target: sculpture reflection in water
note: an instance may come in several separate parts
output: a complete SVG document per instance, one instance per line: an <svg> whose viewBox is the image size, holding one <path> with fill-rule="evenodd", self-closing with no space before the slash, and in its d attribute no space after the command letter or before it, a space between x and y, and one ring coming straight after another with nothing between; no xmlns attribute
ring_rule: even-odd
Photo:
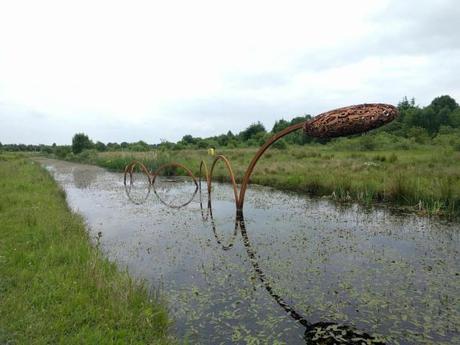
<svg viewBox="0 0 460 345"><path fill-rule="evenodd" d="M304 338L307 344L327 345L338 344L347 344L351 345L358 344L385 344L383 341L368 334L355 329L346 325L340 325L336 323L323 321L314 323L310 323L304 316L299 313L274 290L265 275L258 262L256 252L251 245L242 212L237 213L235 219L235 230L228 245L223 245L217 236L217 230L213 219L211 202L209 199L207 217L202 219L208 219L211 221L213 232L217 242L222 246L222 249L227 250L233 246L238 230L240 231L245 249L256 274L265 289L281 308L293 319L305 327ZM202 210L202 216L206 213ZM199 205L203 206L201 200Z"/></svg>
<svg viewBox="0 0 460 345"><path fill-rule="evenodd" d="M153 172L149 171L140 161L134 161L126 166L124 173L124 183L126 192L129 198L138 205L146 201L152 188L159 201L168 207L179 208L186 206L192 201L199 190L200 194L200 203L203 220L210 220L216 240L225 251L230 249L240 230L246 251L254 270L265 289L281 308L297 322L305 327L305 333L304 337L307 343L314 344L383 344L383 342L366 333L358 331L349 326L326 322L311 323L274 291L257 261L257 257L250 243L243 216L243 210L245 195L251 176L258 161L269 147L285 136L302 128L305 134L317 138L330 138L362 133L378 127L391 121L399 114L394 106L376 103L378 104L365 104L341 108L321 114L309 121L291 126L276 134L269 139L259 149L251 161L244 175L239 189L229 160L224 155L217 155L209 170L204 160L200 162L198 181L191 170L179 163L172 163L161 166ZM224 245L218 237L212 211L212 180L215 167L220 160L225 164L233 190L236 208L235 229L229 243ZM175 204L163 199L157 191L155 184L157 177L170 168L178 168L184 170L194 183L195 189L189 200ZM146 194L140 200L132 197L136 168L140 173L148 187ZM203 207L202 196L202 177L206 180L207 192L207 207Z"/></svg>

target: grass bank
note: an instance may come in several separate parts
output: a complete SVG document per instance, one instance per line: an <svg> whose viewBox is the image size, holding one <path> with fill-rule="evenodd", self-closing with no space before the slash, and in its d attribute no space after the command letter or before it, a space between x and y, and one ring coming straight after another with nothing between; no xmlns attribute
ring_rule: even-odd
<svg viewBox="0 0 460 345"><path fill-rule="evenodd" d="M356 201L366 204L385 202L404 207L425 214L434 214L448 216L460 216L460 152L448 147L433 145L420 145L382 150L355 149L334 144L320 145L290 146L286 149L270 149L260 160L250 182L282 189L303 192L317 196L329 196L340 201ZM134 159L140 160L152 170L164 163L174 161L182 163L198 174L200 160L205 158L209 165L213 158L208 156L206 150L169 150L171 151L129 152L102 152L88 151L73 157L73 160L98 165L114 171L122 171L127 164ZM230 160L236 175L240 179L256 150L255 148L218 149L217 153L226 155ZM224 165L219 163L214 176L215 180L228 181L228 176Z"/></svg>
<svg viewBox="0 0 460 345"><path fill-rule="evenodd" d="M66 205L65 196L47 173L36 164L19 156L0 154L0 344L163 344L170 343L167 332L169 323L164 302L151 296L143 285L132 280L127 273L118 271L115 265L102 257L98 249L91 245L89 237L81 219L70 211Z"/></svg>

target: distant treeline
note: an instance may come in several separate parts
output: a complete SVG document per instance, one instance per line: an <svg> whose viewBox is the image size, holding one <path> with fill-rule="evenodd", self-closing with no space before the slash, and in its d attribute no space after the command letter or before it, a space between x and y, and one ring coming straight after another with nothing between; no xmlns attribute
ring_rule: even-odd
<svg viewBox="0 0 460 345"><path fill-rule="evenodd" d="M367 135L365 139L360 139L363 149L371 149L382 140L371 138L377 136L384 141L398 140L406 144L412 142L420 144L426 144L430 143L451 145L460 151L460 108L457 102L451 96L445 95L436 98L427 106L423 107L417 106L413 97L410 101L406 96L398 105L400 116L393 122ZM179 150L184 149L227 148L250 147L259 146L264 142L274 133L278 132L291 125L311 119L310 114L289 120L281 119L275 122L273 127L269 132L260 121L252 124L242 131L236 134L229 131L225 134L205 138L195 137L189 134L183 136L181 140L175 143L166 141L156 144L149 144L143 141L134 142L110 143L105 144L99 141L95 143L84 133L78 133L73 136L72 145L32 145L16 144L0 145L0 150L11 151L32 151L50 153L63 157L71 153L78 154L84 150L91 149L99 151L148 151L154 149L164 149ZM275 147L281 149L285 148L289 145L303 145L314 142L324 144L329 143L328 139L320 141L304 135L301 130L293 133L276 143ZM338 141L344 139L334 139L336 146Z"/></svg>

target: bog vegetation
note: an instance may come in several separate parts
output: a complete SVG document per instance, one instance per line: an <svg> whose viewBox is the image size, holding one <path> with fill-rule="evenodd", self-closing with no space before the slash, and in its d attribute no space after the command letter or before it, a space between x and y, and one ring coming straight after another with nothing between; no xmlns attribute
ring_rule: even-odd
<svg viewBox="0 0 460 345"><path fill-rule="evenodd" d="M328 195L340 200L355 200L367 203L378 201L389 201L425 213L454 215L460 211L460 107L452 97L446 95L435 98L427 107L416 106L415 100L404 98L398 105L400 116L390 124L366 134L329 140L319 140L306 136L300 131L291 134L275 144L259 163L252 178L252 182L290 190L303 191L315 195ZM206 156L206 149L213 148L229 157L236 173L241 177L256 149L272 135L290 125L310 119L310 114L288 120L283 119L277 120L270 132L258 121L236 135L231 132L207 138L202 138L185 135L176 143L164 141L158 144L148 144L144 141L115 143L92 142L85 133L78 133L73 138L71 146L49 146L3 145L3 150L33 150L51 154L58 158L100 165L119 172L133 159L139 159L152 170L162 164L172 161L182 162L198 174L199 161ZM216 179L226 180L227 175L224 167L218 167ZM182 173L171 169L167 173Z"/></svg>

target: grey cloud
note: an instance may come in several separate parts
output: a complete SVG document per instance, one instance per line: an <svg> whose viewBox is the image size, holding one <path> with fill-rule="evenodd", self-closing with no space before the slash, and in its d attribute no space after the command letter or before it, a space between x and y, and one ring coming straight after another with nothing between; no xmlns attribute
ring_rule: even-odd
<svg viewBox="0 0 460 345"><path fill-rule="evenodd" d="M308 113L313 115L344 105L375 101L396 103L404 96L415 97L418 103L425 105L435 97L444 94L449 94L460 101L459 71L460 67L460 8L454 0L444 1L421 1L413 2L393 1L383 10L372 18L374 29L355 41L338 43L332 48L322 48L314 51L306 45L304 52L292 58L292 65L250 73L236 72L224 75L224 91L217 96L192 100L177 100L163 106L155 116L155 120L148 120L139 124L128 124L121 120L114 120L107 123L99 117L80 119L75 116L67 120L63 117L58 121L53 117L34 110L9 108L0 102L0 141L4 143L12 142L69 144L74 133L81 131L86 133L94 140L117 142L143 140L150 143L157 143L162 138L172 141L178 140L185 134L205 137L225 133L229 130L236 133L259 119L268 129L281 117L290 118ZM311 85L300 85L304 90L296 90L295 94L290 93L294 80L299 73L324 72L332 69L359 63L368 58L397 58L402 56L423 57L429 62L411 74L382 70L380 74L368 77L367 84L356 89L327 91ZM267 89L272 97L261 96L256 99L249 95Z"/></svg>
<svg viewBox="0 0 460 345"><path fill-rule="evenodd" d="M460 28L459 24L460 12L460 8L457 1L453 0L447 1L421 1L415 4L403 1L396 1L382 13L381 28L381 38L376 41L382 45L383 52L387 46L390 52L404 54L430 54L445 50L460 50ZM386 31L385 22L389 26L393 25L399 29Z"/></svg>
<svg viewBox="0 0 460 345"><path fill-rule="evenodd" d="M165 110L165 116L171 121L175 123L182 122L182 125L177 128L181 131L173 137L174 140L179 139L186 134L205 137L225 133L230 129L233 133L237 133L256 121L261 121L269 131L276 120L280 119L281 117L290 118L308 113L312 108L312 104L307 97L300 100L292 100L288 102L277 100L268 100L264 101L241 97L229 97L221 96L220 98L204 99L178 104L170 104Z"/></svg>
<svg viewBox="0 0 460 345"><path fill-rule="evenodd" d="M454 0L446 1L419 1L415 6L413 2L399 1L392 1L387 8L372 17L375 29L362 38L352 42L345 43L340 47L307 52L293 65L293 74L300 70L319 70L333 68L359 62L366 58L374 56L379 57L391 55L395 56L404 55L428 55L437 54L443 51L460 51L460 5Z"/></svg>

